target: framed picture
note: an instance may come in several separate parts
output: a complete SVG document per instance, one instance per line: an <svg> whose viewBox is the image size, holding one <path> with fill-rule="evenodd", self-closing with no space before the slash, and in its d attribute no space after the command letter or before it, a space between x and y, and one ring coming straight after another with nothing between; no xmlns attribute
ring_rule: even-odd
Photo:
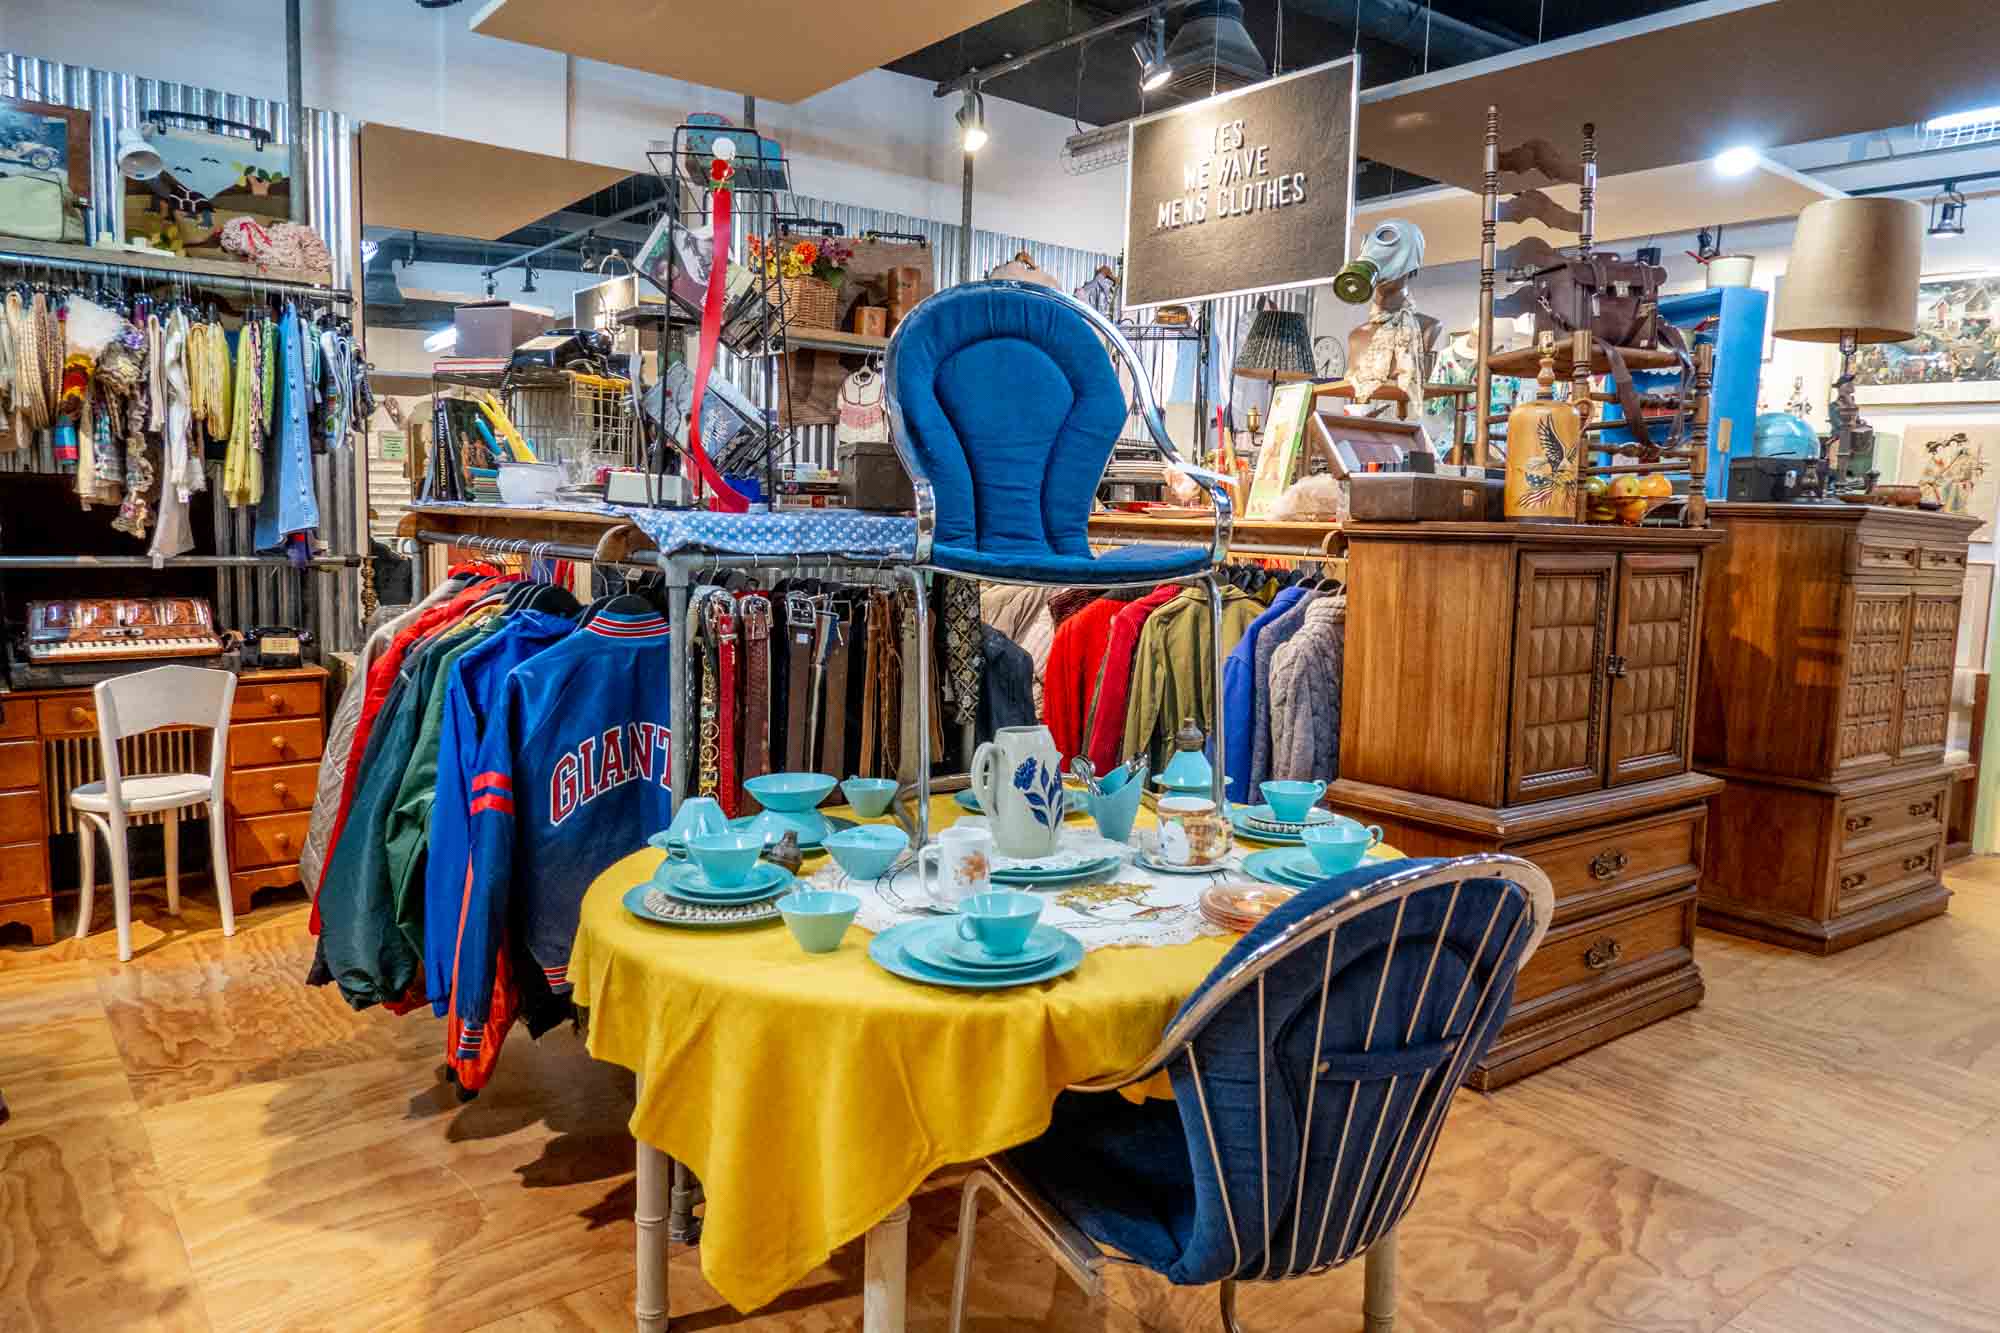
<svg viewBox="0 0 2000 1333"><path fill-rule="evenodd" d="M1968 562L1960 617L1955 666L1983 672L1987 669L1992 596L1996 569L1994 562Z"/></svg>
<svg viewBox="0 0 2000 1333"><path fill-rule="evenodd" d="M91 112L52 104L0 97L0 173L33 173L62 181L88 205L91 198Z"/></svg>
<svg viewBox="0 0 2000 1333"><path fill-rule="evenodd" d="M1863 404L1943 402L1975 402L2000 400L2000 272L1978 272L1926 278L1919 284L1918 335L1907 342L1861 346L1855 359L1857 400Z"/></svg>
<svg viewBox="0 0 2000 1333"><path fill-rule="evenodd" d="M1280 494L1298 478L1300 459L1305 438L1305 426L1312 400L1312 384L1303 381L1278 385L1272 395L1270 411L1244 511L1245 519L1269 518Z"/></svg>
<svg viewBox="0 0 2000 1333"><path fill-rule="evenodd" d="M1937 501L1946 512L1978 517L1983 523L1969 538L1974 544L1993 541L1995 513L2000 511L2000 424L1921 420L1905 423L1897 476L1900 483L1919 485L1924 499Z"/></svg>

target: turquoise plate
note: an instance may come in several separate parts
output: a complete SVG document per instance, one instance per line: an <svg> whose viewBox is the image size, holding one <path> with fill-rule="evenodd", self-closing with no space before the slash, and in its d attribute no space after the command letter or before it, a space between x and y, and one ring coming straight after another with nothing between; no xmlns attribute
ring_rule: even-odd
<svg viewBox="0 0 2000 1333"><path fill-rule="evenodd" d="M668 896L677 900L708 906L718 906L752 902L784 892L795 877L782 867L766 862L757 863L744 886L722 888L711 885L698 866L691 863L665 863L656 871L652 884Z"/></svg>
<svg viewBox="0 0 2000 1333"><path fill-rule="evenodd" d="M1043 965L1060 954L1069 936L1057 927L1038 924L1031 933L1022 951L1012 956L990 954L982 944L964 939L955 932L948 936L927 935L907 946L917 953L919 960L945 970L976 974L999 975L1009 972Z"/></svg>
<svg viewBox="0 0 2000 1333"><path fill-rule="evenodd" d="M999 976L974 975L942 970L911 956L908 947L912 940L932 932L956 932L956 918L922 920L901 924L874 936L869 946L869 957L880 967L898 977L933 986L973 990L994 990L1034 984L1063 976L1081 964L1085 952L1081 941L1067 935L1062 953L1042 966Z"/></svg>
<svg viewBox="0 0 2000 1333"><path fill-rule="evenodd" d="M1297 834L1272 832L1252 826L1248 821L1251 812L1260 810L1268 813L1268 807L1230 804L1229 809L1229 819L1233 829L1239 837L1260 843L1290 846L1302 846L1302 841Z"/></svg>
<svg viewBox="0 0 2000 1333"><path fill-rule="evenodd" d="M1110 868L1122 860L1122 854L1105 854L1095 860L1071 867L1008 867L996 869L992 873L995 878L1005 877L1010 879L1030 881L1065 878L1087 871L1095 871Z"/></svg>
<svg viewBox="0 0 2000 1333"><path fill-rule="evenodd" d="M744 904L695 904L673 899L669 902L675 910L674 915L662 915L646 906L646 896L658 887L650 881L635 885L622 896L623 906L634 916L644 921L674 927L697 928L730 928L774 923L782 920L773 898L760 899Z"/></svg>
<svg viewBox="0 0 2000 1333"><path fill-rule="evenodd" d="M1157 859L1149 852L1142 850L1134 854L1134 863L1140 867L1152 872L1173 875L1213 875L1229 870L1227 859L1203 865L1178 866Z"/></svg>
<svg viewBox="0 0 2000 1333"><path fill-rule="evenodd" d="M1255 852L1244 859L1244 871L1256 879L1285 887L1298 888L1309 887L1328 877L1320 871L1308 852L1302 848L1282 848Z"/></svg>
<svg viewBox="0 0 2000 1333"><path fill-rule="evenodd" d="M954 801L962 808L973 813L983 813L983 809L974 793L969 787L961 790L954 795Z"/></svg>
<svg viewBox="0 0 2000 1333"><path fill-rule="evenodd" d="M1122 857L1112 856L1087 865L1059 872L1026 872L997 870L991 873L991 881L997 886L1008 886L1025 890L1036 890L1063 887L1087 881L1114 872L1122 862Z"/></svg>

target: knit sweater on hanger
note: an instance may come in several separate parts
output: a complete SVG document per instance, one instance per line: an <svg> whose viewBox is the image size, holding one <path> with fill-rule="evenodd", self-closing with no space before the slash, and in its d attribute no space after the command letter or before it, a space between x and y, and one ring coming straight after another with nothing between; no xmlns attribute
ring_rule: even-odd
<svg viewBox="0 0 2000 1333"><path fill-rule="evenodd" d="M1254 652L1253 696L1266 704L1252 709L1252 750L1247 790L1256 793L1262 782L1272 778L1272 717L1269 705L1271 668L1277 650L1286 644L1303 626L1307 610L1325 594L1309 588L1305 596L1261 631Z"/></svg>
<svg viewBox="0 0 2000 1333"><path fill-rule="evenodd" d="M1301 630L1273 656L1270 703L1273 736L1272 777L1281 780L1336 780L1339 776L1342 676L1344 660L1345 597L1325 596L1308 608Z"/></svg>

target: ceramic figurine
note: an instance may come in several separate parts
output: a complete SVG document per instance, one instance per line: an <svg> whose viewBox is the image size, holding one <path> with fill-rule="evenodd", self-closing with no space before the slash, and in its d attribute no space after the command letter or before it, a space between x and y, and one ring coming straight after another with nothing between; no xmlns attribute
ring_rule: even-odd
<svg viewBox="0 0 2000 1333"><path fill-rule="evenodd" d="M1046 856L1054 851L1067 804L1060 771L1060 756L1046 725L999 728L993 740L979 745L971 767L971 786L982 808L988 815L996 847L1001 854L1012 857Z"/></svg>
<svg viewBox="0 0 2000 1333"><path fill-rule="evenodd" d="M766 859L795 875L799 872L802 861L802 855L798 835L795 830L788 829L776 844L769 848L764 854Z"/></svg>
<svg viewBox="0 0 2000 1333"><path fill-rule="evenodd" d="M1569 522L1574 520L1581 462L1582 420L1574 404L1553 398L1555 342L1553 332L1540 336L1541 368L1536 380L1541 389L1536 398L1516 405L1508 416L1505 516L1510 521Z"/></svg>

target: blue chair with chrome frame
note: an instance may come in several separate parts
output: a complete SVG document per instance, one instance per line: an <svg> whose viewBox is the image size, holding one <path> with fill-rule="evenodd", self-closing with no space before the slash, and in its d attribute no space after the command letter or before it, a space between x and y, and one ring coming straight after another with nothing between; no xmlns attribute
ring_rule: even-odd
<svg viewBox="0 0 2000 1333"><path fill-rule="evenodd" d="M1365 1312L1369 1333L1388 1333L1395 1325L1395 1231L1421 1185L1455 1089L1490 1047L1508 1013L1517 975L1546 932L1553 912L1552 886L1540 869L1517 857L1484 852L1451 860L1395 861L1366 865L1300 893L1245 936L1183 1007L1148 1060L1128 1072L1077 1086L1062 1095L1047 1133L976 1168L963 1187L950 1331L963 1328L979 1194L993 1193L1093 1297L1101 1293L1106 1247L1180 1285L1219 1283L1223 1326L1235 1333L1237 1283L1281 1280L1324 1271L1366 1255ZM1164 1070L1170 1074L1175 1098L1138 1105L1104 1093L1144 1082Z"/></svg>
<svg viewBox="0 0 2000 1333"><path fill-rule="evenodd" d="M1205 579L1210 595L1217 754L1221 754L1222 596L1216 572L1227 555L1232 519L1231 500L1221 475L1181 462L1136 353L1114 324L1090 306L1046 287L1005 280L963 283L924 300L895 330L886 358L886 397L896 451L914 481L917 522L916 567L934 574L1012 584L1109 588L1147 586L1182 577ZM1108 346L1131 371L1145 425L1163 456L1206 487L1216 508L1213 535L1206 545L1139 544L1094 554L1086 526L1097 487L1129 411ZM927 598L919 579L917 583L918 791L916 847L928 831L930 666ZM1222 809L1223 775L1217 763L1213 796Z"/></svg>

